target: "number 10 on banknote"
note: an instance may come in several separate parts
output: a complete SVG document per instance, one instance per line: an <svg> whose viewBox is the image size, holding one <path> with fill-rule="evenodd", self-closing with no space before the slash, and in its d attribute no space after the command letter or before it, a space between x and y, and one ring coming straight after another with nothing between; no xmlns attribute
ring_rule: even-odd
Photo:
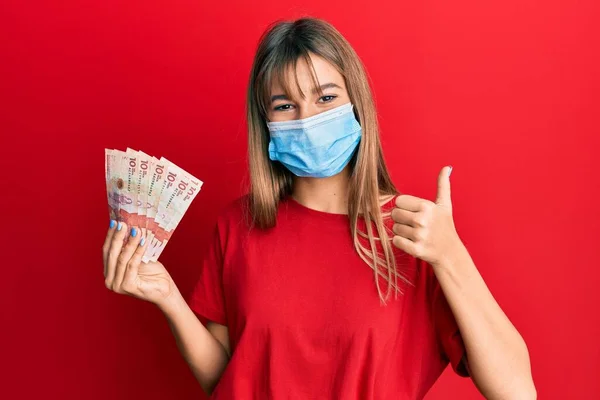
<svg viewBox="0 0 600 400"><path fill-rule="evenodd" d="M165 158L158 159L143 152L128 148L124 151L105 149L105 167L108 207L111 219L125 222L129 228L137 227L148 244L142 262L157 261L181 219L202 187L204 183Z"/></svg>

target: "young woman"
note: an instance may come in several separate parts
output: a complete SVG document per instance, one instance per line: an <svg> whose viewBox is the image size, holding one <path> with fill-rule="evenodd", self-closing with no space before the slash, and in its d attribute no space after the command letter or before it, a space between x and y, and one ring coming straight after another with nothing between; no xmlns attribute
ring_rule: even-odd
<svg viewBox="0 0 600 400"><path fill-rule="evenodd" d="M453 221L449 179L451 167L443 168L438 179L438 195L434 202L398 193L389 177L380 144L375 107L364 68L350 45L331 25L319 19L306 18L272 25L261 39L251 72L248 93L249 153L251 184L250 193L229 205L220 216L193 296L186 302L162 263L140 263L145 246L134 226L128 244L122 245L129 228L112 221L103 249L106 283L109 289L153 302L165 313L182 354L204 390L218 399L421 399L449 363L462 376L471 376L481 393L489 399L531 399L536 397L526 344L491 295L456 232Z"/></svg>

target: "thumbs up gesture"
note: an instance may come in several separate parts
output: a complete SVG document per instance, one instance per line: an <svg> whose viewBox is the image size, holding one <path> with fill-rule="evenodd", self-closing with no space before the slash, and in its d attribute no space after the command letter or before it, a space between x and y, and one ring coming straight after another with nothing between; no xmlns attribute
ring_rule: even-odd
<svg viewBox="0 0 600 400"><path fill-rule="evenodd" d="M434 267L441 264L451 258L463 245L456 231L452 214L450 175L452 167L447 166L442 169L438 178L437 198L434 202L409 195L401 195L397 197L395 206L392 212L394 238L393 236L393 244L400 249L413 256L427 262Z"/></svg>

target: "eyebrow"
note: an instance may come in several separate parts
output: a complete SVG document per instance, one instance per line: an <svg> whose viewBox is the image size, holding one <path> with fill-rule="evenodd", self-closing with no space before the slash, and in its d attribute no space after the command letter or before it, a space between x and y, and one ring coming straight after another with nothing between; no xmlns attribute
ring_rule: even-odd
<svg viewBox="0 0 600 400"><path fill-rule="evenodd" d="M325 91L323 90L333 88L342 89L340 86L334 83L327 83L320 85L320 91ZM271 96L271 102L273 102L277 100L288 100L285 94L280 94L276 95ZM313 88L312 92L313 94L317 94L319 92L319 88Z"/></svg>

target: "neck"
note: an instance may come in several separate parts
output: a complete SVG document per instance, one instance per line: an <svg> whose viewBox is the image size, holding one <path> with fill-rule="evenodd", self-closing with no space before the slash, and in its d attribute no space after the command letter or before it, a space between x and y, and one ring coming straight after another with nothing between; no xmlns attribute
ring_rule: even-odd
<svg viewBox="0 0 600 400"><path fill-rule="evenodd" d="M323 178L295 177L294 179L292 197L299 203L307 207L320 211L337 214L348 214L348 190L350 174L349 165L341 172L333 177Z"/></svg>

